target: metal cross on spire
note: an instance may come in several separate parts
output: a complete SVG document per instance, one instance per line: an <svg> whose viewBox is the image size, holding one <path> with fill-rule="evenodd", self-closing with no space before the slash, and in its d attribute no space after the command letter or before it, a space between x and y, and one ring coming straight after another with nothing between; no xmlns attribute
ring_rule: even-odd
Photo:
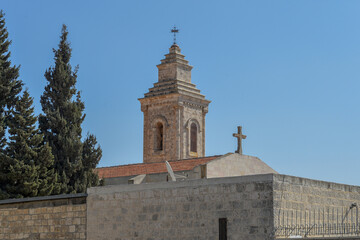
<svg viewBox="0 0 360 240"><path fill-rule="evenodd" d="M236 151L234 152L241 154L242 156L242 139L246 139L247 136L242 134L242 127L240 126L238 126L238 133L234 133L233 136L234 138L235 136L238 140L238 147Z"/></svg>
<svg viewBox="0 0 360 240"><path fill-rule="evenodd" d="M176 44L176 35L179 31L180 30L175 27L177 26L175 26L171 29L171 33L175 34L174 35L173 39L174 41L173 45L174 44Z"/></svg>

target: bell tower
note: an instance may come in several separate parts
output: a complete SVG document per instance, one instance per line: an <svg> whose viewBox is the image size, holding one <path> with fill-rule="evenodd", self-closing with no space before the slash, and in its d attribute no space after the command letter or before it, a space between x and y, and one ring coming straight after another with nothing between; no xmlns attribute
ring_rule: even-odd
<svg viewBox="0 0 360 240"><path fill-rule="evenodd" d="M144 128L143 161L145 163L160 162L170 160L176 160L199 157L205 156L205 116L208 111L208 106L210 101L205 98L191 81L191 71L193 67L189 65L184 55L181 54L181 50L175 42L169 49L169 53L165 55L165 59L161 60L161 64L157 65L158 71L158 80L144 97L139 99L141 106L141 110L144 114Z"/></svg>

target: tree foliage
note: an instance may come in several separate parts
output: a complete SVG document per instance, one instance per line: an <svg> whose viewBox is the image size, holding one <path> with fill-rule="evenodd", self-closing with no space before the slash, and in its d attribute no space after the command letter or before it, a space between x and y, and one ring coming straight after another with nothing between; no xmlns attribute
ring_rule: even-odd
<svg viewBox="0 0 360 240"><path fill-rule="evenodd" d="M43 136L36 127L37 117L34 115L33 100L30 96L27 90L25 90L21 98L17 101L14 109L13 109L9 118L9 137L10 141L6 150L7 156L12 159L12 163L10 169L11 186L6 189L8 193L12 197L26 197L41 196L55 194L59 192L58 182L58 178L53 168L53 156L50 148L47 144L43 144Z"/></svg>
<svg viewBox="0 0 360 240"><path fill-rule="evenodd" d="M0 174L0 198L4 198L9 197L5 189L8 184L10 180L9 167L11 164L11 159L6 155L5 151L6 143L7 145L6 133L8 118L10 112L18 98L18 94L22 91L22 81L18 79L19 75L19 66L12 66L10 59L10 54L9 47L11 42L8 38L8 32L5 24L5 20L3 11L0 11Z"/></svg>
<svg viewBox="0 0 360 240"><path fill-rule="evenodd" d="M84 192L87 187L97 185L98 181L94 175L93 171L101 156L101 149L97 145L96 138L90 134L83 144L82 139L82 130L81 125L84 120L85 116L83 112L85 107L80 97L80 93L76 88L78 66L73 70L70 62L72 49L67 39L68 33L66 26L63 25L58 49L53 49L54 54L55 66L48 69L45 73L45 77L48 83L41 98L41 103L44 114L39 116L39 124L41 131L44 135L44 140L51 147L55 163L55 168L60 177L61 183L61 193L67 193Z"/></svg>
<svg viewBox="0 0 360 240"><path fill-rule="evenodd" d="M76 90L77 72L78 66L73 70L70 63L71 53L70 45L67 39L68 32L65 25L63 26L58 49L54 51L55 66L48 69L45 73L45 77L48 83L41 98L41 104L44 113L39 118L34 114L33 99L27 90L22 91L23 82L19 79L19 67L11 65L9 46L11 42L8 38L8 34L5 24L4 14L0 10L0 199L42 196L65 193L85 192L88 187L99 185L99 179L94 170L102 156L102 152L94 135L88 134L83 142L81 125L85 117L84 110L85 106L80 97L80 92Z"/></svg>

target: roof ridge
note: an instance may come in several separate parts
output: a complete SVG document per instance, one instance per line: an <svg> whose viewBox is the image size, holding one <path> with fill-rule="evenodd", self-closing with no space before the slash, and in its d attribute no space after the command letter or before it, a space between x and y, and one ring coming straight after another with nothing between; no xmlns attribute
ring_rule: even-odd
<svg viewBox="0 0 360 240"><path fill-rule="evenodd" d="M102 167L95 168L98 169L110 168L119 167L128 166L143 165L147 165L159 163L165 163L163 162L155 162L151 163L136 163L130 164L118 165ZM174 160L168 160L168 162L174 162L185 161L189 160L204 159L214 157L219 157L224 155L214 155L212 156L201 157L195 158L186 159Z"/></svg>

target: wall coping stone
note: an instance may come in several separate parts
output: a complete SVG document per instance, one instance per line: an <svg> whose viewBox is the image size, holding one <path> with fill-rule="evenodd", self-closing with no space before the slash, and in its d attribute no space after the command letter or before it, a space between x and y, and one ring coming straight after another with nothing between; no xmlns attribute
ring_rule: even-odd
<svg viewBox="0 0 360 240"><path fill-rule="evenodd" d="M355 185L340 183L330 181L320 180L289 175L281 174L274 174L274 182L278 182L290 184L295 185L308 186L335 190L350 191L355 191L360 192L360 187L359 185Z"/></svg>
<svg viewBox="0 0 360 240"><path fill-rule="evenodd" d="M297 238L300 240L304 239L309 240L341 240L360 240L360 236L338 236L336 237L311 237ZM294 238L275 238L275 240L292 240L296 238Z"/></svg>
<svg viewBox="0 0 360 240"><path fill-rule="evenodd" d="M258 175L252 175L232 177L219 178L203 179L195 179L183 181L171 182L147 183L143 184L139 184L133 185L134 184L109 185L105 186L88 188L87 192L89 195L94 194L106 194L118 192L126 192L147 190L160 189L168 189L186 187L194 187L214 185L221 184L242 183L257 182L273 182L273 174L260 174Z"/></svg>
<svg viewBox="0 0 360 240"><path fill-rule="evenodd" d="M183 181L169 182L146 183L133 185L133 184L127 185L129 184L111 185L88 188L87 191L88 195L95 194L106 194L118 192L126 192L147 190L160 189L166 189L186 187L193 187L206 186L220 184L242 183L257 182L281 182L285 179L285 183L289 183L295 185L301 185L331 189L338 189L348 191L360 192L360 186L338 183L294 176L281 174L268 173L270 174L247 175L245 176L227 177L221 178L199 179L194 179Z"/></svg>
<svg viewBox="0 0 360 240"><path fill-rule="evenodd" d="M78 198L87 197L87 194L85 193L78 193L76 194L66 194L47 196L35 197L27 198L9 199L4 200L0 200L0 205L17 203L32 202L39 201L56 200L61 199L65 199Z"/></svg>

